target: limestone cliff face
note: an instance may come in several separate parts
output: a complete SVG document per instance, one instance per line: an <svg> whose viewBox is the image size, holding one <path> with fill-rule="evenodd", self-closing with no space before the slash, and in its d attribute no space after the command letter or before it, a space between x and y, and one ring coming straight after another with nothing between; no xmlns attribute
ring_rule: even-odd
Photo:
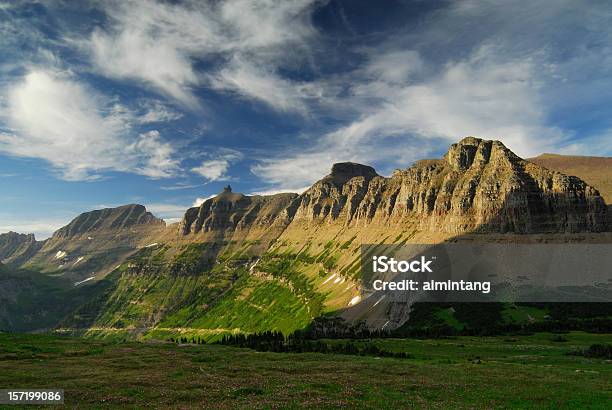
<svg viewBox="0 0 612 410"><path fill-rule="evenodd" d="M294 219L298 220L303 219L308 221L319 220L326 220L331 221L343 218L349 221L363 205L371 181L376 178L381 179L372 167L348 162L333 165L331 173L315 184L297 199L297 208L295 212Z"/></svg>
<svg viewBox="0 0 612 410"><path fill-rule="evenodd" d="M521 159L509 150L500 141L489 141L468 137L452 145L442 160L424 160L405 170L398 170L389 178L378 176L372 168L352 163L336 164L329 175L316 183L297 199L299 203L292 223L339 223L349 226L386 225L395 226L409 220L418 222L419 230L455 234L475 231L500 233L599 232L607 230L606 207L598 192L578 178L551 171Z"/></svg>
<svg viewBox="0 0 612 410"><path fill-rule="evenodd" d="M229 186L224 192L204 202L198 207L190 208L186 213L179 227L179 231L184 235L214 233L226 233L230 234L241 231L247 233L252 230L266 230L276 225L282 225L282 220L286 218L286 213L297 194L290 193L265 196L248 196L238 193L231 192Z"/></svg>
<svg viewBox="0 0 612 410"><path fill-rule="evenodd" d="M97 231L124 229L139 225L165 225L164 221L147 212L144 206L136 204L132 204L113 208L107 208L84 213L80 215L64 227L60 229L53 234L53 238L67 238Z"/></svg>

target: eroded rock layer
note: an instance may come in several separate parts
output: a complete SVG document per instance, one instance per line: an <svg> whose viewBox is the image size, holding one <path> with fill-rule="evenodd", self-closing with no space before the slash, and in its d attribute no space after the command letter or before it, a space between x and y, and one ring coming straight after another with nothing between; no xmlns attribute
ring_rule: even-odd
<svg viewBox="0 0 612 410"><path fill-rule="evenodd" d="M283 220L287 220L287 211L297 195L289 193L266 196L248 196L238 193L234 193L227 188L224 192L203 202L199 207L190 208L186 213L180 225L179 230L183 235L213 232L226 232L242 231L247 232L254 229L267 229L276 224L281 224Z"/></svg>
<svg viewBox="0 0 612 410"><path fill-rule="evenodd" d="M420 161L408 169L398 170L389 178L378 176L372 168L352 163L336 164L329 175L316 183L298 198L298 204L292 223L304 222L309 223L323 222L350 225L395 225L409 219L418 222L419 230L457 234L466 232L525 233L569 232L600 232L606 230L606 207L598 191L578 178L555 172L521 159L509 150L500 141L488 141L469 137L451 146L444 159Z"/></svg>

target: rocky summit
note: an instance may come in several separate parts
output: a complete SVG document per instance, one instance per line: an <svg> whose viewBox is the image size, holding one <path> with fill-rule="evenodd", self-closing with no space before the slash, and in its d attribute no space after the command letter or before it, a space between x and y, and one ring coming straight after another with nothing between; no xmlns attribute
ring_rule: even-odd
<svg viewBox="0 0 612 410"><path fill-rule="evenodd" d="M278 220L282 213L286 210L297 195L291 193L266 196L247 196L239 193L235 193L226 188L222 193L205 201L198 207L190 208L186 213L180 225L179 229L183 235L216 232L227 232L230 236L234 233L242 231L246 233L253 229L266 229Z"/></svg>
<svg viewBox="0 0 612 410"><path fill-rule="evenodd" d="M144 206L136 204L131 204L114 208L107 208L84 213L80 215L64 227L60 229L53 234L53 238L67 238L85 234L92 234L99 231L124 229L139 225L163 225L164 221L155 217L155 216L146 210Z"/></svg>
<svg viewBox="0 0 612 410"><path fill-rule="evenodd" d="M22 234L14 232L10 232L6 233L0 234L0 262L11 263L20 263L30 258L39 248L40 243L36 241L33 234Z"/></svg>

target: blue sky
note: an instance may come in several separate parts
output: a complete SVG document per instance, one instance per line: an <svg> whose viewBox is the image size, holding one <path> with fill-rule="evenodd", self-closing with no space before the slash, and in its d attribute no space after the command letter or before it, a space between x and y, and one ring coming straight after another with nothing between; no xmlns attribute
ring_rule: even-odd
<svg viewBox="0 0 612 410"><path fill-rule="evenodd" d="M498 139L523 157L548 152L606 156L612 153L612 8L608 2L550 0L534 1L390 1L233 0L222 2L89 1L0 2L0 231L34 232L42 239L82 211L130 203L142 203L159 216L174 221L186 208L220 191L228 183L242 193L299 192L328 172L333 162L349 160L373 165L383 176L418 159L443 155L449 144L467 135Z"/></svg>

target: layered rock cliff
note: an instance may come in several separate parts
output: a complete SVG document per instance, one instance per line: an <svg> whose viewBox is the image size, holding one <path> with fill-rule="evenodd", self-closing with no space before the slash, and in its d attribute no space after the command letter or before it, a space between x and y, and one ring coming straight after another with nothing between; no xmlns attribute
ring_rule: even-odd
<svg viewBox="0 0 612 410"><path fill-rule="evenodd" d="M205 201L198 207L189 208L186 213L179 227L179 231L184 235L194 234L221 233L227 233L228 238L237 233L248 234L252 231L264 231L275 228L279 234L283 227L282 221L293 200L297 197L297 194L288 193L266 196L249 196L232 192L229 186L222 193Z"/></svg>
<svg viewBox="0 0 612 410"><path fill-rule="evenodd" d="M578 178L561 174L523 160L510 151L500 141L489 141L468 137L452 145L443 159L420 161L408 169L398 170L389 178L378 176L372 168L352 163L336 164L329 175L316 183L298 198L298 205L292 223L340 223L349 226L386 225L393 226L408 221L418 221L418 230L457 234L466 232L527 233L573 232L601 232L607 229L605 204L597 191Z"/></svg>

